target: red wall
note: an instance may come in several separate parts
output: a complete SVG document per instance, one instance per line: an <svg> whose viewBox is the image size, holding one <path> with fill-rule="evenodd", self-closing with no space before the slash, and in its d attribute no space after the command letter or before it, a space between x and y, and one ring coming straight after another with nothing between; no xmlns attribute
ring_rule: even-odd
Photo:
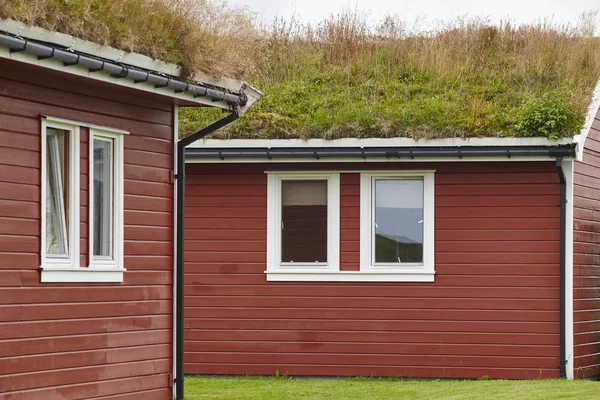
<svg viewBox="0 0 600 400"><path fill-rule="evenodd" d="M587 139L585 143L583 162L576 162L574 170L574 318L574 365L576 377L583 377L600 376L600 114L598 114Z"/></svg>
<svg viewBox="0 0 600 400"><path fill-rule="evenodd" d="M559 184L554 162L521 163L517 162L478 163L458 162L429 164L378 163L374 164L188 164L186 193L185 372L205 374L240 374L351 375L475 378L486 375L501 378L541 378L559 377ZM346 171L368 167L378 169L407 168L435 169L436 278L434 283L370 283L266 282L266 170L308 168ZM359 269L359 173L341 174L341 268L347 270Z"/></svg>
<svg viewBox="0 0 600 400"><path fill-rule="evenodd" d="M173 206L173 186L171 182L173 159L173 106L143 94L35 68L0 60L0 244L0 393L2 398L19 399L139 398L164 400L171 397L172 346ZM125 263L124 284L40 284L40 135L41 129L40 114L124 129L132 133L124 138L125 154ZM87 266L87 129L81 129L81 228L82 262Z"/></svg>

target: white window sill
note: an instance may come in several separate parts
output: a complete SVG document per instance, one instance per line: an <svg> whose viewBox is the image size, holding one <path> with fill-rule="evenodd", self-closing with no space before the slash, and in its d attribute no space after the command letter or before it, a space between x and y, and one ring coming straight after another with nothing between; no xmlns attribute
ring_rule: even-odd
<svg viewBox="0 0 600 400"><path fill-rule="evenodd" d="M123 273L127 270L123 268L97 268L75 267L47 267L41 266L41 283L119 283L123 282Z"/></svg>
<svg viewBox="0 0 600 400"><path fill-rule="evenodd" d="M304 282L311 281L334 282L434 282L435 272L372 272L350 271L328 272L322 272L308 271L304 272L294 271L265 271L267 281L299 281Z"/></svg>

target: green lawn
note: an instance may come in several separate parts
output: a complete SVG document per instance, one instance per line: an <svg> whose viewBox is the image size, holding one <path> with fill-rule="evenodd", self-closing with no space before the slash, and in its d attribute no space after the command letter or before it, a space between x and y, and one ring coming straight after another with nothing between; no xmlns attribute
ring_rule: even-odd
<svg viewBox="0 0 600 400"><path fill-rule="evenodd" d="M392 399L396 400L419 399L467 399L480 400L497 399L508 400L535 399L544 400L559 399L596 400L600 399L600 382L588 381L545 380L529 381L490 380L468 381L449 380L429 381L414 381L410 380L366 378L332 379L315 379L259 377L190 377L185 378L185 400L206 399L250 399L254 400L317 399Z"/></svg>

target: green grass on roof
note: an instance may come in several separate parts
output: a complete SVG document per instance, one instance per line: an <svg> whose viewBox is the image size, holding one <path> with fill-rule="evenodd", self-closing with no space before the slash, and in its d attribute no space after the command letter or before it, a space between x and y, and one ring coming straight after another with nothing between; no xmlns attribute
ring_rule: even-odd
<svg viewBox="0 0 600 400"><path fill-rule="evenodd" d="M600 40L583 29L545 25L514 26L506 23L496 27L474 20L455 24L432 34L407 35L396 21L388 18L373 30L355 13L342 13L323 22L317 28L271 29L265 48L256 62L258 73L247 78L265 93L265 97L242 119L212 136L223 138L293 138L404 137L420 138L512 136L517 137L545 137L556 139L578 133L585 119L595 85L600 75ZM186 110L182 114L182 128L189 133L206 123L209 117L201 111Z"/></svg>

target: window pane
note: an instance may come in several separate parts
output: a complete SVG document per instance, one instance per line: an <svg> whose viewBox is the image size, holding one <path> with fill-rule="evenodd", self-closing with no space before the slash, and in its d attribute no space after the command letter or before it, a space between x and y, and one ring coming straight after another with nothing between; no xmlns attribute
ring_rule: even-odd
<svg viewBox="0 0 600 400"><path fill-rule="evenodd" d="M282 262L327 262L327 180L288 180L282 181L281 246Z"/></svg>
<svg viewBox="0 0 600 400"><path fill-rule="evenodd" d="M94 167L93 176L94 180L93 197L94 214L93 217L93 256L112 256L112 225L113 203L112 199L113 183L113 171L112 167L113 151L112 141L100 140L94 140Z"/></svg>
<svg viewBox="0 0 600 400"><path fill-rule="evenodd" d="M68 256L67 238L66 201L67 200L65 182L65 159L69 158L64 155L69 151L64 145L69 142L65 140L66 132L48 129L46 135L46 233L46 253L50 256Z"/></svg>
<svg viewBox="0 0 600 400"><path fill-rule="evenodd" d="M375 183L375 224L374 228L375 238L375 262L396 263L423 263L423 193L424 187L422 179L377 179Z"/></svg>

